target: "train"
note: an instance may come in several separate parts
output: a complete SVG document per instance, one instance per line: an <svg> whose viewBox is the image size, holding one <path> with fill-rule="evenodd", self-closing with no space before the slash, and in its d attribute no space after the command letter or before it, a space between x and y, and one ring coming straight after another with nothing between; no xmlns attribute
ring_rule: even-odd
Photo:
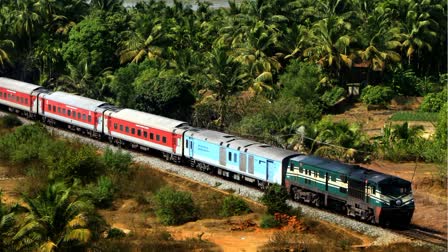
<svg viewBox="0 0 448 252"><path fill-rule="evenodd" d="M409 225L415 208L411 185L409 181L358 166L271 146L266 144L246 139L230 134L191 126L186 122L127 108L121 108L108 103L81 96L60 91L53 91L37 85L7 78L0 77L0 105L14 112L32 119L38 119L47 124L61 126L97 139L108 141L113 144L154 152L160 152L165 160L189 165L193 168L229 179L254 185L262 189L272 184L278 184L285 187L292 199L320 207L336 209L344 214L373 224L384 225Z"/></svg>

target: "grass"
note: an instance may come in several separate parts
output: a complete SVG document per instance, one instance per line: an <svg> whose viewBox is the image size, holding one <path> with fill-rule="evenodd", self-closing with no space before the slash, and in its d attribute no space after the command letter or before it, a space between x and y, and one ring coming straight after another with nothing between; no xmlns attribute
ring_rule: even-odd
<svg viewBox="0 0 448 252"><path fill-rule="evenodd" d="M437 121L438 117L438 113L422 112L401 111L400 111L393 114L390 119L392 121L420 121L433 122Z"/></svg>

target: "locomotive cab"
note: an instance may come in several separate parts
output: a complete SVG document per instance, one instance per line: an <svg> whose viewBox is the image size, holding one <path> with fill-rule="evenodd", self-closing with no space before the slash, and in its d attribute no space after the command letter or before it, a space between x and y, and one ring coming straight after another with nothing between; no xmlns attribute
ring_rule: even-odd
<svg viewBox="0 0 448 252"><path fill-rule="evenodd" d="M400 226L405 226L409 224L412 218L415 207L412 192L411 182L395 177L390 177L380 182L379 181L378 185L380 193L380 198L382 203L381 208L380 223L387 224L392 223L396 224Z"/></svg>

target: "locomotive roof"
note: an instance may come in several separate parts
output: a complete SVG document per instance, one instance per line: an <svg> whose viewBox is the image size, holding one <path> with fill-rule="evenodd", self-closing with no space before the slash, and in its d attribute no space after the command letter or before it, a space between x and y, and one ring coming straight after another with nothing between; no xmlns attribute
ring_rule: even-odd
<svg viewBox="0 0 448 252"><path fill-rule="evenodd" d="M188 124L183 121L176 120L161 116L152 114L131 109L126 109L126 108L111 114L112 117L134 123L144 126L155 128L172 132L178 127L183 126Z"/></svg>
<svg viewBox="0 0 448 252"><path fill-rule="evenodd" d="M353 172L350 176L351 179L355 179L360 181L364 181L366 180L377 183L389 179L393 176L382 173L372 170L361 167L357 167L359 168Z"/></svg>
<svg viewBox="0 0 448 252"><path fill-rule="evenodd" d="M106 104L106 102L96 100L76 95L64 92L58 91L50 94L46 96L46 99L48 99L68 105L92 111L94 111L100 106Z"/></svg>
<svg viewBox="0 0 448 252"><path fill-rule="evenodd" d="M26 93L30 93L34 90L35 90L42 87L40 86L24 82L11 79L2 77L0 77L0 87L6 88L11 90L18 91Z"/></svg>
<svg viewBox="0 0 448 252"><path fill-rule="evenodd" d="M299 156L297 157L291 159L291 160L318 167L331 171L332 171L343 174L349 174L357 168L352 165L346 164L336 161L328 159L315 156Z"/></svg>
<svg viewBox="0 0 448 252"><path fill-rule="evenodd" d="M242 139L229 134L216 131L195 128L188 131L186 135L211 143L219 145L255 155L261 156L273 160L281 161L285 158L293 156L299 154L295 152L274 147L254 141L250 140Z"/></svg>

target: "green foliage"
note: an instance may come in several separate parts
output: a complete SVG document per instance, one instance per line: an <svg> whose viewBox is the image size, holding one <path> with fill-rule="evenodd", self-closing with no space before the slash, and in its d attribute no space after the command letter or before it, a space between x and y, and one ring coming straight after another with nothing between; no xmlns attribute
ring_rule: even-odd
<svg viewBox="0 0 448 252"><path fill-rule="evenodd" d="M129 166L131 165L132 161L132 157L129 153L125 152L123 152L120 148L119 150L114 152L111 148L106 148L102 157L103 159L106 170L111 172L115 174L127 174L129 171Z"/></svg>
<svg viewBox="0 0 448 252"><path fill-rule="evenodd" d="M136 102L135 107L138 110L158 114L172 118L187 120L190 118L192 106L195 100L190 91L190 85L189 81L182 77L169 72L165 72L166 76L163 75L163 73L159 73L153 69L151 69L141 73L136 79L135 82ZM154 72L159 75L154 76Z"/></svg>
<svg viewBox="0 0 448 252"><path fill-rule="evenodd" d="M197 210L191 197L191 194L187 192L177 191L170 187L164 187L157 192L154 198L155 206L156 210L156 214L162 224L167 225L179 225L187 222L196 220L198 218L197 214Z"/></svg>
<svg viewBox="0 0 448 252"><path fill-rule="evenodd" d="M276 228L281 226L281 222L275 219L274 215L270 214L266 214L261 217L260 227L263 228Z"/></svg>
<svg viewBox="0 0 448 252"><path fill-rule="evenodd" d="M327 106L332 106L336 104L339 100L345 96L346 92L344 88L340 87L334 87L324 93L321 98L322 102Z"/></svg>
<svg viewBox="0 0 448 252"><path fill-rule="evenodd" d="M445 103L442 107L439 112L437 125L436 128L436 140L440 142L442 146L448 147L447 146L447 132L448 128L447 123L448 103L448 102L445 102Z"/></svg>
<svg viewBox="0 0 448 252"><path fill-rule="evenodd" d="M447 93L447 89L446 88L442 91L437 93L430 93L425 96L422 103L419 108L420 111L425 112L439 112L444 104L448 99Z"/></svg>
<svg viewBox="0 0 448 252"><path fill-rule="evenodd" d="M99 236L93 230L94 208L92 204L79 196L73 190L76 185L68 186L65 182L57 181L59 182L50 183L45 190L41 191L37 197L32 197L24 196L24 200L28 208L28 212L20 226L19 230L12 239L13 244L17 250L34 250L40 248L48 248L52 250L56 248L60 249L73 248L81 249L86 248L91 244L92 240Z"/></svg>
<svg viewBox="0 0 448 252"><path fill-rule="evenodd" d="M109 239L120 238L125 237L126 235L123 231L117 228L111 228L108 232L107 238Z"/></svg>
<svg viewBox="0 0 448 252"><path fill-rule="evenodd" d="M0 117L0 128L4 128L9 129L14 128L14 127L22 125L22 122L16 117L18 116L7 114L9 115L7 115Z"/></svg>
<svg viewBox="0 0 448 252"><path fill-rule="evenodd" d="M423 152L428 146L428 141L422 138L421 134L423 130L423 126L409 126L407 122L402 123L404 124L394 124L396 125L389 124L384 126L383 131L383 135L375 138L375 143L379 157L397 162L400 161L407 161L424 160Z"/></svg>
<svg viewBox="0 0 448 252"><path fill-rule="evenodd" d="M113 200L115 189L111 179L108 177L102 176L97 179L96 184L91 184L87 185L85 189L83 190L85 195L89 196L89 197L95 205L96 206L102 208L106 208L111 206Z"/></svg>
<svg viewBox="0 0 448 252"><path fill-rule="evenodd" d="M402 111L394 113L389 120L394 121L425 121L432 122L437 121L437 117L438 115L437 113L427 112L419 112L403 111Z"/></svg>
<svg viewBox="0 0 448 252"><path fill-rule="evenodd" d="M249 213L251 211L247 204L242 198L232 195L225 197L223 201L221 210L220 215L226 217L240 215Z"/></svg>
<svg viewBox="0 0 448 252"><path fill-rule="evenodd" d="M294 138L299 127L303 125L307 125L319 119L322 113L320 108L316 105L302 102L294 98L282 98L274 102L270 102L265 100L259 100L247 105L252 111L243 116L242 120L230 126L231 131L237 132L240 135L245 136L276 145L285 146L289 146L294 145Z"/></svg>
<svg viewBox="0 0 448 252"><path fill-rule="evenodd" d="M369 138L362 130L362 125L354 123L350 124L345 121L335 122L329 117L325 117L319 122L313 125L313 128L307 131L307 135L314 139L314 141L305 141L305 145L310 145L309 147L312 152L317 155L333 159L338 159L347 162L354 160L358 162L366 161L370 158L368 154L372 149Z"/></svg>
<svg viewBox="0 0 448 252"><path fill-rule="evenodd" d="M267 212L272 215L276 213L288 213L291 211L291 207L286 202L289 198L288 191L287 193L286 188L281 186L277 184L272 184L267 187L267 188L261 198L261 202L267 206Z"/></svg>
<svg viewBox="0 0 448 252"><path fill-rule="evenodd" d="M394 95L393 91L390 87L378 86L373 86L369 85L362 90L361 98L362 102L368 105L385 105L390 102Z"/></svg>
<svg viewBox="0 0 448 252"><path fill-rule="evenodd" d="M320 97L319 88L319 84L321 80L322 76L319 66L317 64L309 63L305 63L295 60L286 67L285 73L280 76L280 83L285 87L281 90L281 94L287 97L296 97L305 103L309 103L318 101Z"/></svg>

